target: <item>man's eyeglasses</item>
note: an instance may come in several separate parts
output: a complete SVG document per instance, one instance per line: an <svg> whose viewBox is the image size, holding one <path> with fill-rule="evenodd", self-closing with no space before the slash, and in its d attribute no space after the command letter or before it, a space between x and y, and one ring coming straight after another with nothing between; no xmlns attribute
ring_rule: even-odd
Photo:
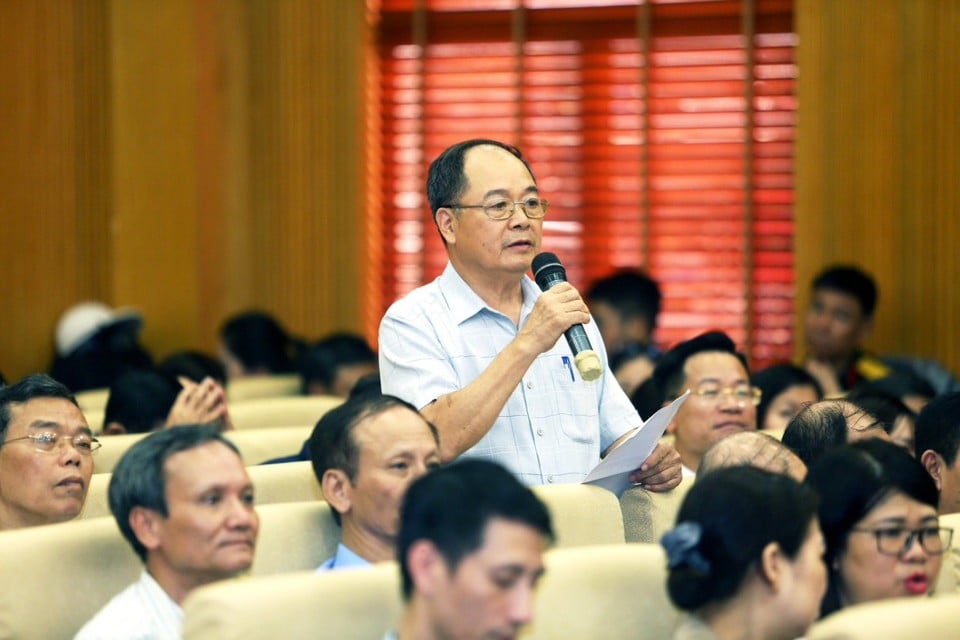
<svg viewBox="0 0 960 640"><path fill-rule="evenodd" d="M940 555L949 549L952 541L953 529L935 526L928 526L913 530L899 527L865 528L855 528L850 531L871 534L875 537L878 551L882 554L901 557L909 550L916 538L925 552L932 555Z"/></svg>
<svg viewBox="0 0 960 640"><path fill-rule="evenodd" d="M41 432L7 440L2 443L0 447L18 441L31 440L36 451L43 453L52 453L69 442L81 455L90 456L103 445L97 439L88 434L79 434L72 436L67 436L54 432Z"/></svg>
<svg viewBox="0 0 960 640"><path fill-rule="evenodd" d="M762 395L761 389L746 384L723 388L719 385L707 383L700 386L695 389L693 393L705 401L716 402L723 396L729 397L742 406L749 404L755 406L759 405Z"/></svg>
<svg viewBox="0 0 960 640"><path fill-rule="evenodd" d="M444 205L444 208L457 209L481 209L489 219L496 221L506 220L513 216L518 204L528 219L540 219L545 217L549 205L548 201L537 197L529 197L522 201L516 202L504 199L494 201L480 205L460 205L456 204Z"/></svg>

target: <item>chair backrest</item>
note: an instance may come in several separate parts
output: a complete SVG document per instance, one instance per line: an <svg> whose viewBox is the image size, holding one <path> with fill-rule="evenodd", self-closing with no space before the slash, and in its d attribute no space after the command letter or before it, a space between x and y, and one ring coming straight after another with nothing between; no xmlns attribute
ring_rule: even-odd
<svg viewBox="0 0 960 640"><path fill-rule="evenodd" d="M301 378L295 374L268 375L252 376L229 381L226 388L228 402L230 403L258 398L265 398L295 396L301 393L302 385Z"/></svg>
<svg viewBox="0 0 960 640"><path fill-rule="evenodd" d="M625 538L627 542L635 542L658 543L663 534L674 526L679 509L684 497L694 483L694 477L685 477L677 487L667 492L650 492L638 486L627 489L619 499L623 518Z"/></svg>
<svg viewBox="0 0 960 640"><path fill-rule="evenodd" d="M193 591L184 603L185 625L184 640L256 640L273 637L296 638L379 639L396 626L402 611L398 569L394 563L385 563L368 569L336 571L321 574L302 572L215 584Z"/></svg>
<svg viewBox="0 0 960 640"><path fill-rule="evenodd" d="M90 410L84 410L83 413L88 425L95 434L102 434L104 427L105 412L101 409L92 409Z"/></svg>
<svg viewBox="0 0 960 640"><path fill-rule="evenodd" d="M370 569L330 572L323 574L299 573L220 583L192 592L185 604L185 640L253 639L274 636L282 629L282 637L382 638L385 632L396 628L402 609L398 570L394 563L383 563ZM579 640L585 638L657 640L671 637L678 618L665 593L665 556L658 546L620 544L551 550L544 559L548 569L537 592L533 625L521 636L528 639Z"/></svg>
<svg viewBox="0 0 960 640"><path fill-rule="evenodd" d="M260 518L260 528L252 574L263 575L295 571L315 570L318 566L335 554L340 538L340 528L334 520L330 505L324 501L313 500L304 502L269 504L256 507Z"/></svg>
<svg viewBox="0 0 960 640"><path fill-rule="evenodd" d="M229 431L225 435L239 448L245 465L257 465L267 460L297 453L302 449L304 441L309 437L313 426L293 426ZM96 474L112 472L120 458L131 445L148 434L140 434L109 435L100 439L103 445L95 454L94 469Z"/></svg>
<svg viewBox="0 0 960 640"><path fill-rule="evenodd" d="M246 468L254 485L256 493L256 502L258 506L277 503L322 500L323 496L316 481L309 461L300 461L266 465L255 465ZM93 474L83 509L77 519L87 519L111 515L108 502L108 488L112 472Z"/></svg>
<svg viewBox="0 0 960 640"><path fill-rule="evenodd" d="M934 591L938 595L948 595L960 592L960 513L954 513L939 516L940 526L954 529L953 540L950 550L943 557L939 576Z"/></svg>
<svg viewBox="0 0 960 640"><path fill-rule="evenodd" d="M313 427L326 412L344 402L342 398L331 396L295 396L293 397L277 397L253 399L231 404L229 410L233 426L237 430L298 425Z"/></svg>
<svg viewBox="0 0 960 640"><path fill-rule="evenodd" d="M813 625L805 636L806 640L915 640L921 638L934 640L951 640L960 636L960 593L934 598L902 598L882 600L844 608Z"/></svg>
<svg viewBox="0 0 960 640"><path fill-rule="evenodd" d="M102 388L73 393L81 410L85 415L90 411L98 411L102 412L105 408L109 397L109 388Z"/></svg>
<svg viewBox="0 0 960 640"><path fill-rule="evenodd" d="M624 542L624 531L623 520L616 496L609 491L595 486L582 484L559 484L534 487L533 491L546 505L550 513L555 536L555 546L560 547L620 543Z"/></svg>
<svg viewBox="0 0 960 640"><path fill-rule="evenodd" d="M0 591L0 638L9 639L42 638L70 638L111 598L137 579L143 565L117 529L113 517L89 520L0 532L0 575L4 584Z"/></svg>

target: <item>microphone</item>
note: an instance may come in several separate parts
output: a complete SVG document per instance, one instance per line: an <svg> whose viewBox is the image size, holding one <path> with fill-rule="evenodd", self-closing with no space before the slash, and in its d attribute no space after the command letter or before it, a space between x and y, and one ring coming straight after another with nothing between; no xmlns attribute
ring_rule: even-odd
<svg viewBox="0 0 960 640"><path fill-rule="evenodd" d="M596 379L602 374L602 365L598 354L593 350L584 328L582 324L574 324L565 331L564 335L573 354L576 367L585 381L591 381ZM567 282L565 270L556 255L545 251L535 256L532 262L532 269L535 281L542 291L547 291L558 283Z"/></svg>

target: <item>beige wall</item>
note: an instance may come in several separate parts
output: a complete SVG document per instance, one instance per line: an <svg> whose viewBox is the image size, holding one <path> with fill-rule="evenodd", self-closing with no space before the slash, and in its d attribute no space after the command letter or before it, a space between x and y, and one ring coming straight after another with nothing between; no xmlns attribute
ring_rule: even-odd
<svg viewBox="0 0 960 640"><path fill-rule="evenodd" d="M159 357L179 347L215 348L216 329L225 315L252 305L275 312L292 331L312 338L331 330L359 326L363 308L360 294L363 173L363 64L365 13L361 2L198 0L11 0L0 4L0 79L0 210L4 231L0 248L0 299L5 302L0 340L0 369L11 379L47 367L52 356L52 334L58 314L75 302L89 298L141 308L146 316L145 343Z"/></svg>
<svg viewBox="0 0 960 640"><path fill-rule="evenodd" d="M363 2L203 0L11 0L0 3L0 214L0 298L4 303L0 336L0 369L13 378L49 365L55 319L70 304L88 297L142 308L147 318L145 342L158 357L183 346L213 349L217 325L226 314L253 305L275 312L293 331L312 337L334 329L364 326L367 247L363 209L365 184L375 180L363 163L364 135L364 54L369 36ZM797 165L797 280L805 283L823 263L855 259L878 275L883 297L872 347L937 356L960 372L958 260L954 245L960 236L960 96L960 2L946 0L797 0L800 77L799 135ZM807 302L804 287L798 293L798 310Z"/></svg>
<svg viewBox="0 0 960 640"><path fill-rule="evenodd" d="M904 352L937 357L960 374L960 260L956 246L960 236L960 17L960 2L943 0L798 0L799 126L797 152L796 262L798 283L808 282L822 265L836 261L859 262L877 277L881 295L871 347L881 352ZM798 311L803 309L808 299L808 290L798 290Z"/></svg>

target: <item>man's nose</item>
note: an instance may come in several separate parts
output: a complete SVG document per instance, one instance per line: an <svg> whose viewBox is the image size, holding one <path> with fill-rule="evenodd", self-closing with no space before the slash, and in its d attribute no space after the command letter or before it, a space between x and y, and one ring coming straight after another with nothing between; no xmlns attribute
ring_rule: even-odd
<svg viewBox="0 0 960 640"><path fill-rule="evenodd" d="M518 627L529 623L533 619L534 590L532 586L525 584L517 588L511 598L510 618L511 623Z"/></svg>

